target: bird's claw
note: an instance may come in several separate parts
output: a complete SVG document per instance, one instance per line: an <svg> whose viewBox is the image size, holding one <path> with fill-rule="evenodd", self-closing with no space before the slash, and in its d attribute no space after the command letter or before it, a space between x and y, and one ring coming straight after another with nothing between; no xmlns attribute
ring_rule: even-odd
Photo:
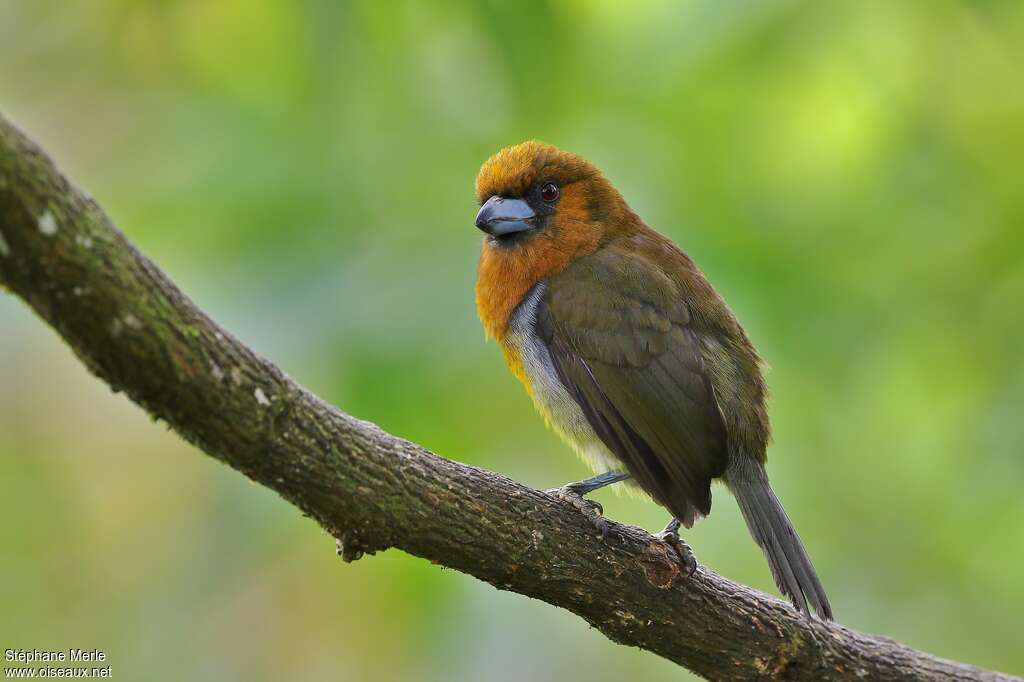
<svg viewBox="0 0 1024 682"><path fill-rule="evenodd" d="M550 489L545 492L553 495L561 500L570 504L590 520L600 533L603 541L607 542L609 531L609 525L603 514L603 506L597 501L584 498L571 484L557 488Z"/></svg>
<svg viewBox="0 0 1024 682"><path fill-rule="evenodd" d="M655 535L656 538L673 548L678 556L680 564L686 577L690 577L695 572L698 565L693 551L690 547L679 535L676 531L667 529Z"/></svg>

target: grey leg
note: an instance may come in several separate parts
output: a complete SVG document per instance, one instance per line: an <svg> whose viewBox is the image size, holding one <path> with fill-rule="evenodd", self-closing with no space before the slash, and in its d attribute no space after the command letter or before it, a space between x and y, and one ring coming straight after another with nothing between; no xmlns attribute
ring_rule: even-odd
<svg viewBox="0 0 1024 682"><path fill-rule="evenodd" d="M628 479L630 475L624 472L610 471L584 480L568 484L546 491L573 506L588 518L600 532L603 540L607 541L608 525L603 516L603 506L598 502L586 499L582 496L608 485Z"/></svg>
<svg viewBox="0 0 1024 682"><path fill-rule="evenodd" d="M672 518L663 530L654 536L669 545L676 551L686 576L691 576L697 567L696 559L692 550L686 542L681 539L678 533L681 524L678 519Z"/></svg>
<svg viewBox="0 0 1024 682"><path fill-rule="evenodd" d="M678 531L681 525L680 521L676 518L672 518L661 532L659 535L662 535L674 533L678 534Z"/></svg>
<svg viewBox="0 0 1024 682"><path fill-rule="evenodd" d="M570 490L581 496L588 494L601 488L630 478L630 474L624 472L614 471L609 471L584 480L564 485L560 488Z"/></svg>

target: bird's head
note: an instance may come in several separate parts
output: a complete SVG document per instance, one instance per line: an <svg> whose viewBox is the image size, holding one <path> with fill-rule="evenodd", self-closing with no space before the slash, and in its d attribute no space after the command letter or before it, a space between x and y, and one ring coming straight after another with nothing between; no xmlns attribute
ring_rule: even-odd
<svg viewBox="0 0 1024 682"><path fill-rule="evenodd" d="M488 234L484 245L504 249L531 244L535 247L547 246L561 251L594 248L627 223L625 217L632 215L622 198L596 167L577 155L537 141L529 141L500 150L483 164L476 179L476 195L481 207L476 218L476 227Z"/></svg>
<svg viewBox="0 0 1024 682"><path fill-rule="evenodd" d="M501 150L484 163L476 179L476 195L481 207L476 219L476 226L486 233L481 254L476 291L478 310L488 335L503 340L513 310L535 284L561 271L576 259L594 252L614 238L642 225L619 194L593 165L576 155L536 141L529 141Z"/></svg>

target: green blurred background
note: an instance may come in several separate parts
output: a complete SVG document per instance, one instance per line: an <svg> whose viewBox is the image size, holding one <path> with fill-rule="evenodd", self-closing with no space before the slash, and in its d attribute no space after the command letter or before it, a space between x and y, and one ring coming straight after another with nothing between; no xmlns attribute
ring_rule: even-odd
<svg viewBox="0 0 1024 682"><path fill-rule="evenodd" d="M597 162L642 216L689 251L732 305L768 361L776 442L769 455L771 477L812 553L841 623L980 665L1024 673L1024 358L1024 2L1004 2L496 2L90 1L3 2L0 29L0 108L44 145L78 184L92 192L123 230L213 316L308 387L350 412L446 455L546 488L588 473L539 419L476 321L472 292L480 236L474 227L473 179L482 160L500 147L536 136ZM279 498L197 452L87 374L64 345L12 296L0 296L0 647L100 647L121 680L679 680L685 673L650 654L614 645L573 616L393 551L346 566L334 554L333 541ZM729 577L774 593L767 568L726 492L719 490L713 515L688 535L700 561ZM655 529L666 514L649 502L601 493L610 517Z"/></svg>

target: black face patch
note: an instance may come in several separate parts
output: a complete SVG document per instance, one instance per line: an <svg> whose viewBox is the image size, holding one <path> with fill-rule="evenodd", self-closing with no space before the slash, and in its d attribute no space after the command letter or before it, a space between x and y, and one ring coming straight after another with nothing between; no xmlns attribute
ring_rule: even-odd
<svg viewBox="0 0 1024 682"><path fill-rule="evenodd" d="M486 241L493 246L501 248L514 248L532 239L542 228L534 228L534 229L513 233L501 236L487 236Z"/></svg>

